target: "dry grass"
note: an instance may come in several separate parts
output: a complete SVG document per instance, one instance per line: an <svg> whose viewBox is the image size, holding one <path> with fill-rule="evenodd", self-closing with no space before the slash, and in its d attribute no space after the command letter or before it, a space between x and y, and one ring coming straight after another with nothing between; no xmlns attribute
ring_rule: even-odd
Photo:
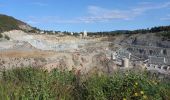
<svg viewBox="0 0 170 100"><path fill-rule="evenodd" d="M40 57L44 58L45 57L52 56L57 53L50 51L38 51L40 50L34 51L17 51L13 50L15 51L11 50L9 51L1 51L0 54L1 57L34 57L32 58L36 57Z"/></svg>

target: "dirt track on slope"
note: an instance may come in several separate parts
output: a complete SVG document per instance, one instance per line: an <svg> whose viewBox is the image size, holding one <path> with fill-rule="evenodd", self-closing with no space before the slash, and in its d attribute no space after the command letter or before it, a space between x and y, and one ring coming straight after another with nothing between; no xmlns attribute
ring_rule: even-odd
<svg viewBox="0 0 170 100"><path fill-rule="evenodd" d="M1 51L0 54L1 57L42 57L42 58L51 56L57 53L50 51L21 51L11 50L9 51Z"/></svg>

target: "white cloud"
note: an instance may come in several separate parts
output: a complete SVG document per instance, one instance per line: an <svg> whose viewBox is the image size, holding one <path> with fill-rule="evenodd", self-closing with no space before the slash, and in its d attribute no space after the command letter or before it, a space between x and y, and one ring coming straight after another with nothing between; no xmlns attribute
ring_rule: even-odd
<svg viewBox="0 0 170 100"><path fill-rule="evenodd" d="M101 22L106 21L117 19L126 20L130 20L143 14L147 12L148 11L160 9L166 8L170 7L170 2L168 2L160 4L155 4L150 2L146 2L141 4L137 7L136 7L129 9L126 10L108 9L95 6L89 6L88 9L88 14L89 12L90 16L86 17L85 16L83 20L91 22L97 21Z"/></svg>
<svg viewBox="0 0 170 100"><path fill-rule="evenodd" d="M170 21L170 14L165 17L159 19L165 21Z"/></svg>
<svg viewBox="0 0 170 100"><path fill-rule="evenodd" d="M42 6L43 7L44 6L48 6L48 4L41 2L34 2L30 4L33 4L31 5Z"/></svg>
<svg viewBox="0 0 170 100"><path fill-rule="evenodd" d="M37 18L30 18L32 19L27 22L34 23L88 23L99 22L103 22L112 21L117 19L122 20L131 20L141 15L146 13L148 11L160 9L164 9L170 7L170 2L160 3L159 4L148 2L143 2L145 3L140 3L137 7L133 7L125 10L115 9L109 9L96 6L88 6L87 9L87 16L83 16L71 19L64 19L54 16L48 16ZM169 20L169 16L168 18L162 18L162 20ZM41 4L36 3L39 5L44 5L40 3Z"/></svg>
<svg viewBox="0 0 170 100"><path fill-rule="evenodd" d="M128 16L129 12L130 11L123 10L125 11L119 10L113 10L115 9L112 10L108 9L95 6L89 6L88 8L88 12L90 15L91 16L86 18L90 20L95 20L96 17L96 20L104 20L119 19L126 19L124 20L129 19L129 14Z"/></svg>
<svg viewBox="0 0 170 100"><path fill-rule="evenodd" d="M131 10L134 12L138 14L141 14L147 11L161 9L170 7L170 2L164 2L166 3L157 4L151 3L140 5L140 6L133 9Z"/></svg>

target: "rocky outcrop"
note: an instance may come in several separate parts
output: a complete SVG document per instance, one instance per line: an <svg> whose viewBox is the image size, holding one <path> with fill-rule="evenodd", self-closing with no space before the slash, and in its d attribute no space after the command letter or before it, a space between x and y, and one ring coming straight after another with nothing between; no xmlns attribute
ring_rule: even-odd
<svg viewBox="0 0 170 100"><path fill-rule="evenodd" d="M146 34L135 34L127 36L125 36L123 40L122 39L121 43L131 45L139 45L146 46L159 47L166 48L170 48L170 41L165 41L167 40L163 41L163 37L157 36L158 33L148 33Z"/></svg>

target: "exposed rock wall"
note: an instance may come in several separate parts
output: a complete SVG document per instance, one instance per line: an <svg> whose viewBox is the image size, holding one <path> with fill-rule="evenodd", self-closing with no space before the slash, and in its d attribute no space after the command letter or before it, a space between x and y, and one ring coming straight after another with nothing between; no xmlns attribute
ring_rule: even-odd
<svg viewBox="0 0 170 100"><path fill-rule="evenodd" d="M121 42L122 43L130 45L135 45L148 46L161 47L165 48L169 48L170 46L170 45L169 41L163 41L163 38L159 36L156 35L156 33L149 33L145 34L135 34L128 36L124 36L124 40L123 38Z"/></svg>

